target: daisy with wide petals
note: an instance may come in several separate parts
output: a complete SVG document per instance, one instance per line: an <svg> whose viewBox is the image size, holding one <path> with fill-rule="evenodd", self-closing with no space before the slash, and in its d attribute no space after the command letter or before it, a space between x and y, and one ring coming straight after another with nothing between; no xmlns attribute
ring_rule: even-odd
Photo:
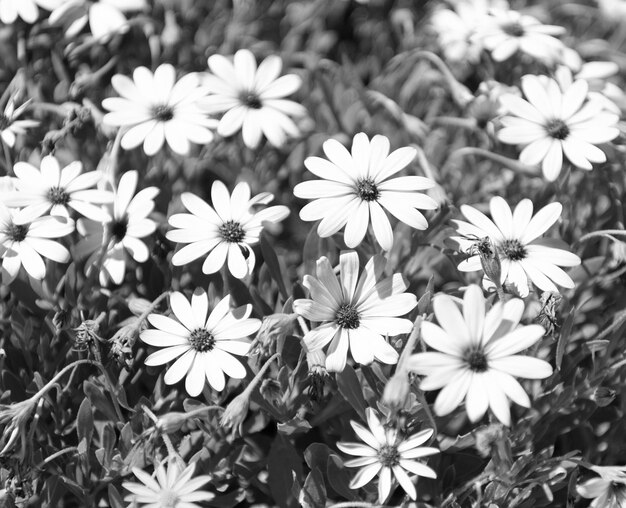
<svg viewBox="0 0 626 508"><path fill-rule="evenodd" d="M112 202L113 194L107 190L94 188L102 179L102 173L98 171L82 173L82 162L76 161L61 169L58 160L53 156L49 155L42 158L40 170L29 163L21 162L16 163L14 167L16 192L8 196L4 202L9 206L25 207L19 213L30 220L45 214L69 217L71 208L89 219L100 221L104 220L109 216L101 205Z"/></svg>
<svg viewBox="0 0 626 508"><path fill-rule="evenodd" d="M414 483L409 474L435 479L437 475L435 471L417 459L421 459L439 453L439 449L420 445L428 441L433 434L433 429L426 429L408 437L401 436L395 428L385 427L381 422L372 408L366 408L366 414L369 430L357 422L351 421L351 425L357 435L364 443L355 443L339 442L337 446L343 453L359 457L344 462L344 466L361 468L350 483L350 488L357 489L369 483L378 474L378 503L383 504L389 496L392 490L393 477L412 500L416 500L417 494Z"/></svg>
<svg viewBox="0 0 626 508"><path fill-rule="evenodd" d="M44 278L46 273L46 266L42 257L61 263L67 262L70 258L70 253L63 245L51 239L60 238L72 233L75 227L74 222L70 219L62 217L42 217L32 220L21 216L20 212L15 209L10 209L0 202L0 257L2 261L2 284L8 284L14 280L23 266L28 275L35 279L40 280Z"/></svg>
<svg viewBox="0 0 626 508"><path fill-rule="evenodd" d="M264 222L278 223L289 215L289 208L281 205L269 207L255 212L252 208L257 205L263 205L272 201L273 195L269 193L262 193L252 198L249 185L244 182L239 183L230 196L225 185L219 181L214 181L211 190L212 207L193 193L183 193L181 197L182 203L190 213L174 214L169 219L169 224L176 229L170 231L165 235L170 241L188 244L175 253L171 261L174 266L185 265L207 254L202 266L203 272L208 274L217 272L225 263L233 276L242 279L251 274L254 268L256 258L251 246L258 243Z"/></svg>
<svg viewBox="0 0 626 508"><path fill-rule="evenodd" d="M539 325L518 326L524 310L523 300L515 299L497 303L485 313L485 299L479 285L470 285L464 293L462 312L450 296L441 294L434 297L433 308L439 325L429 322L423 322L421 331L424 342L437 351L413 354L408 361L408 369L418 374L426 376L420 383L420 389L428 391L441 389L434 404L436 415L444 416L452 412L464 399L468 417L473 422L480 420L489 407L498 420L507 426L511 423L509 399L524 407L530 407L530 399L515 377L530 379L543 379L552 375L553 370L549 363L540 359L517 354L533 345L543 337L545 329Z"/></svg>
<svg viewBox="0 0 626 508"><path fill-rule="evenodd" d="M231 310L231 297L227 294L209 313L209 301L205 290L196 289L190 303L181 292L173 292L170 296L170 304L174 318L152 313L147 319L156 329L142 330L140 337L142 341L152 346L163 348L147 357L144 364L151 366L162 365L176 359L164 375L164 382L168 385L175 384L186 376L185 387L188 394L195 397L201 393L206 381L216 390L220 391L224 389L226 380L224 374L236 379L246 378L246 368L234 355L244 356L248 353L251 341L247 338L259 330L261 323L260 319L249 318L253 306L247 305Z"/></svg>
<svg viewBox="0 0 626 508"><path fill-rule="evenodd" d="M429 226L420 209L436 209L438 205L432 198L418 191L432 188L435 184L431 179L418 176L404 176L391 178L407 166L416 157L416 149L406 146L389 153L390 143L388 137L377 135L369 140L366 134L360 133L354 136L351 153L336 140L327 140L322 147L329 160L318 157L310 157L305 160L306 168L321 179L304 182L295 186L294 193L299 198L315 200L302 208L300 216L303 221L316 221L321 219L316 232L322 237L330 237L345 226L344 240L349 249L358 246L366 235L370 222L377 241L386 252L393 246L393 231L386 211L399 220L416 229L423 230Z"/></svg>
<svg viewBox="0 0 626 508"><path fill-rule="evenodd" d="M127 150L134 148L143 143L143 149L148 156L159 152L165 141L174 152L184 155L189 152L190 143L207 144L213 139L212 129L218 124L199 109L199 99L206 95L207 91L201 84L198 73L187 74L176 82L176 69L171 64L161 64L154 73L145 67L139 67L134 70L132 80L126 76L118 74L112 77L112 85L121 97L104 98L102 106L109 111L103 118L103 122L108 125L125 129L120 145Z"/></svg>
<svg viewBox="0 0 626 508"><path fill-rule="evenodd" d="M292 119L305 116L307 112L302 105L284 98L299 90L302 83L301 78L294 74L280 75L282 68L282 61L280 57L273 55L267 57L258 67L254 56L248 49L242 49L236 52L232 60L220 55L212 55L208 60L208 65L211 71L204 79L204 84L212 94L202 101L205 111L212 114L223 113L216 131L222 136L227 137L241 130L245 145L252 149L258 146L264 135L271 144L280 148L288 138L300 136L300 131Z"/></svg>
<svg viewBox="0 0 626 508"><path fill-rule="evenodd" d="M523 146L519 159L522 163L533 165L540 164L545 178L553 182L561 172L564 155L574 166L588 170L592 170L592 163L606 162L606 154L595 145L611 141L619 135L618 123L619 115L606 111L602 101L588 100L589 85L584 79L578 79L562 91L557 82L550 78L531 75L527 75L522 78L522 87L526 100L513 95L506 95L500 98L502 104L509 114L501 119L504 126L497 134L499 140L505 143Z"/></svg>
<svg viewBox="0 0 626 508"><path fill-rule="evenodd" d="M19 119L29 105L30 100L15 108L15 97L11 97L8 101L3 113L0 116L0 136L9 148L13 148L16 142L17 135L22 135L26 133L28 129L35 127L40 123L36 121L27 119Z"/></svg>
<svg viewBox="0 0 626 508"><path fill-rule="evenodd" d="M576 487L577 493L582 497L586 499L593 499L588 508L622 508L626 507L626 466L591 466L591 469L601 476L592 478L582 483Z"/></svg>
<svg viewBox="0 0 626 508"><path fill-rule="evenodd" d="M562 248L561 241L539 238L559 219L563 206L557 202L546 205L533 216L533 203L528 198L520 201L513 212L502 197L493 197L490 202L491 220L476 208L463 204L460 209L469 222L454 220L459 236L452 237L460 246L463 251L468 253L472 252L472 245L476 240L487 237L496 248L501 264L501 284L508 283L514 285L518 293L525 298L529 292L529 281L544 291L560 292L557 287L574 288L574 282L560 267L578 266L582 262L578 256ZM483 269L478 253L459 263L458 269L465 272L477 271Z"/></svg>
<svg viewBox="0 0 626 508"><path fill-rule="evenodd" d="M141 483L135 482L124 482L122 487L131 492L124 500L131 503L133 507L138 506L146 506L150 508L202 508L197 502L210 501L215 497L213 493L199 490L212 479L209 475L203 475L193 478L196 463L192 463L184 469L171 460L166 468L165 462L161 462L155 469L156 479L144 471L138 468L132 468L133 473Z"/></svg>
<svg viewBox="0 0 626 508"><path fill-rule="evenodd" d="M149 250L142 239L156 231L156 223L148 217L155 205L153 200L159 192L158 187L150 187L140 190L135 196L138 180L138 171L130 171L122 174L115 192L112 206L106 206L107 215L103 222L79 219L77 223L77 230L84 237L75 248L79 257L91 254L86 264L87 272L101 263L100 282L104 286L110 278L114 284L122 284L125 275L127 252L137 263L144 263L149 257Z"/></svg>
<svg viewBox="0 0 626 508"><path fill-rule="evenodd" d="M398 354L385 338L410 332L412 328L411 320L397 317L407 314L418 304L415 295L405 292L408 286L400 273L381 280L385 267L385 259L380 256L371 257L359 277L359 255L353 251L345 251L340 254L338 279L329 260L325 256L317 260L316 277L304 275L303 285L310 291L310 299L298 299L293 302L293 311L307 319L321 324L305 334L303 340L308 351L316 351L330 343L327 353L326 366L329 371L342 372L346 364L348 349L356 362L363 365L371 364L375 359L386 364L397 364Z"/></svg>
<svg viewBox="0 0 626 508"><path fill-rule="evenodd" d="M565 28L552 25L545 25L535 18L514 10L497 9L490 12L491 15L476 35L486 49L490 51L493 59L498 62L506 60L518 52L524 53L538 60L551 64L557 60L564 46L562 42L554 36L565 34Z"/></svg>

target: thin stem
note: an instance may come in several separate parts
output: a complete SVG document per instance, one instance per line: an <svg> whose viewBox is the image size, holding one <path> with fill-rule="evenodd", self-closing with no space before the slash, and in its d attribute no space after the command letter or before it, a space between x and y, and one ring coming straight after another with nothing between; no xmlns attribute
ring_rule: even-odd
<svg viewBox="0 0 626 508"><path fill-rule="evenodd" d="M582 243L590 239L597 237L605 237L610 238L616 241L620 241L619 240L611 238L613 236L626 236L626 230L610 229L606 230L601 230L589 233L585 235L578 239L577 243Z"/></svg>
<svg viewBox="0 0 626 508"><path fill-rule="evenodd" d="M280 353L275 353L269 358L257 373L253 379L241 394L248 398L252 393L252 392L259 383L265 373L269 368L272 362L276 359L280 357Z"/></svg>
<svg viewBox="0 0 626 508"><path fill-rule="evenodd" d="M78 451L78 447L72 446L73 447L68 447L58 451L49 456L41 462L35 466L35 469L41 469L45 465L59 457L65 454Z"/></svg>
<svg viewBox="0 0 626 508"><path fill-rule="evenodd" d="M182 458L175 449L172 442L169 437L166 433L161 433L162 438L168 451L168 456L182 461ZM155 425L156 426L158 422L158 418L147 406L142 404L142 408L144 412L148 415Z"/></svg>
<svg viewBox="0 0 626 508"><path fill-rule="evenodd" d="M334 504L329 506L329 508L378 508L384 505L377 504L361 501L348 501L346 502L342 502Z"/></svg>
<svg viewBox="0 0 626 508"><path fill-rule="evenodd" d="M442 175L446 173L445 169L452 164L453 161L469 156L479 156L486 158L503 165L517 172L536 176L539 173L535 167L526 165L504 156L493 153L485 149L474 147L463 147L453 152L448 158L441 171Z"/></svg>

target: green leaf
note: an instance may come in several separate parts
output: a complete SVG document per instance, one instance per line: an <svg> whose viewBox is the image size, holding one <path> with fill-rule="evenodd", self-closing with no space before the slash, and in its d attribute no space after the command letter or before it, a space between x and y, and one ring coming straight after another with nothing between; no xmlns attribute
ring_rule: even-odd
<svg viewBox="0 0 626 508"><path fill-rule="evenodd" d="M302 465L300 457L288 439L281 434L277 434L269 452L268 459L269 486L274 501L282 508L298 508L298 502L291 490L294 479L292 472L295 473L296 480L302 477Z"/></svg>
<svg viewBox="0 0 626 508"><path fill-rule="evenodd" d="M81 404L77 416L77 433L79 441L85 439L88 447L91 442L94 428L93 426L94 420L93 422L92 406L90 400L86 397Z"/></svg>
<svg viewBox="0 0 626 508"><path fill-rule="evenodd" d="M102 412L108 420L114 421L114 422L118 420L116 413L112 405L101 389L93 383L89 381L85 381L83 385L83 390L94 408Z"/></svg>
<svg viewBox="0 0 626 508"><path fill-rule="evenodd" d="M289 298L279 260L275 251L271 244L267 240L265 235L261 235L260 242L261 251L266 265L267 265L270 274L277 284L283 300L287 300Z"/></svg>
<svg viewBox="0 0 626 508"><path fill-rule="evenodd" d="M299 499L300 505L304 508L325 508L326 504L326 490L323 477L320 471L316 468L309 473L306 479L303 487L300 493Z"/></svg>
<svg viewBox="0 0 626 508"><path fill-rule="evenodd" d="M333 490L347 499L352 500L356 500L358 497L355 491L349 487L351 477L347 470L343 467L343 463L340 457L334 454L329 454L327 461L327 476L329 483Z"/></svg>
<svg viewBox="0 0 626 508"><path fill-rule="evenodd" d="M124 508L127 506L124 502L122 497L116 487L109 483L108 490L109 503L112 508Z"/></svg>
<svg viewBox="0 0 626 508"><path fill-rule="evenodd" d="M312 427L308 421L300 417L297 416L284 423L278 423L277 426L278 432L288 436L295 434L302 434L308 432Z"/></svg>
<svg viewBox="0 0 626 508"><path fill-rule="evenodd" d="M564 322L557 345L556 352L556 365L557 371L561 369L562 362L566 347L572 330L577 309L577 308L573 306Z"/></svg>
<svg viewBox="0 0 626 508"><path fill-rule="evenodd" d="M339 390L344 397L363 419L365 417L365 409L368 407L362 392L361 383L354 369L350 366L346 365L343 371L337 374L336 377Z"/></svg>

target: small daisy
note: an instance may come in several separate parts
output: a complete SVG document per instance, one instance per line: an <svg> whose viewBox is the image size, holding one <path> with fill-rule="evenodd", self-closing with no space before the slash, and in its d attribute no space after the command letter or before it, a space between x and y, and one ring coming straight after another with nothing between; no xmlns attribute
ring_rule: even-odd
<svg viewBox="0 0 626 508"><path fill-rule="evenodd" d="M2 261L2 284L8 284L16 278L22 265L31 278L39 280L45 278L46 268L42 256L60 263L65 263L71 258L68 250L58 242L51 240L73 233L75 226L71 219L60 217L43 217L32 220L25 220L17 210L7 208L4 203L0 203L0 257Z"/></svg>
<svg viewBox="0 0 626 508"><path fill-rule="evenodd" d="M239 183L230 196L225 185L219 181L214 181L211 190L212 207L193 193L183 193L181 197L182 203L190 213L174 214L169 219L169 224L176 229L170 231L165 235L170 241L188 244L175 253L172 259L173 266L182 266L207 254L202 266L203 273L209 274L217 272L226 262L232 276L242 279L251 274L255 265L255 255L251 246L257 244L263 228L263 222L277 223L285 219L289 214L289 209L283 205L274 206L255 212L251 210L253 206L272 202L273 194L263 193L251 198L249 185L244 182Z"/></svg>
<svg viewBox="0 0 626 508"><path fill-rule="evenodd" d="M175 319L154 313L148 316L148 320L156 329L142 330L140 337L142 341L152 346L163 348L147 357L144 363L149 366L163 365L176 359L164 375L164 382L168 385L176 384L186 375L185 388L189 395L195 397L201 393L205 384L205 378L214 389L220 391L225 387L225 374L235 379L243 379L246 375L246 368L234 355L244 356L248 353L251 341L247 338L259 330L261 323L260 319L249 318L252 310L251 304L231 310L230 294L225 297L209 312L209 300L205 291L197 289L192 296L190 303L182 293L174 292L170 295L170 305Z"/></svg>
<svg viewBox="0 0 626 508"><path fill-rule="evenodd" d="M12 24L17 20L18 16L27 23L35 23L39 16L39 12L38 5L51 11L56 0L0 0L0 21L6 24Z"/></svg>
<svg viewBox="0 0 626 508"><path fill-rule="evenodd" d="M437 209L437 203L430 197L417 191L432 188L435 184L431 179L418 176L406 176L390 178L406 167L416 157L416 150L407 146L389 153L390 146L388 137L377 135L369 140L366 134L360 133L354 136L351 153L336 140L328 140L322 145L328 160L318 157L309 157L304 161L307 169L322 179L304 182L295 186L294 193L299 198L315 200L302 208L300 216L303 221L316 221L322 219L318 226L317 231L320 237L330 237L345 226L344 241L349 248L354 248L361 243L371 222L376 240L386 252L393 246L393 232L386 211L411 227L422 230L428 227L426 219L418 209Z"/></svg>
<svg viewBox="0 0 626 508"><path fill-rule="evenodd" d="M252 149L256 148L264 135L273 146L281 147L289 137L297 137L301 133L291 117L301 117L306 115L306 109L297 103L284 98L299 90L302 82L300 77L294 74L290 74L279 77L282 67L282 59L274 55L267 57L258 67L254 56L248 49L240 49L234 56L232 61L222 55L212 55L208 60L208 65L212 73L204 77L204 84L212 94L203 100L203 107L209 114L223 113L217 128L218 134L225 137L231 136L241 129L245 145Z"/></svg>
<svg viewBox="0 0 626 508"><path fill-rule="evenodd" d="M499 140L505 143L520 145L524 147L519 156L521 162L531 165L541 165L544 176L549 181L554 181L560 173L563 165L563 154L574 166L588 170L592 170L592 163L606 162L606 154L595 145L611 141L619 135L618 122L620 116L605 111L602 102L588 100L588 83L581 79L574 81L563 93L555 80L532 75L527 75L522 78L522 88L527 100L509 94L500 98L501 102L511 115L501 118L504 127L497 134Z"/></svg>
<svg viewBox="0 0 626 508"><path fill-rule="evenodd" d="M465 252L470 253L474 239L488 237L496 247L501 263L501 283L513 284L521 296L527 296L529 292L529 280L543 291L558 292L557 285L569 289L574 287L574 282L560 267L578 266L581 262L580 258L574 254L561 248L559 242L553 240L540 238L560 217L562 209L561 203L551 203L541 209L533 216L533 203L528 199L522 199L512 212L505 200L500 197L493 197L490 202L491 220L476 208L466 205L461 206L461 212L469 221L454 220L458 233L463 236L453 237ZM478 271L482 269L479 255L475 254L460 263L457 268L464 272Z"/></svg>
<svg viewBox="0 0 626 508"><path fill-rule="evenodd" d="M137 171L129 171L121 176L114 198L113 205L107 207L106 221L101 222L79 219L77 223L77 229L84 237L78 244L76 248L78 257L91 254L86 264L86 270L99 263L104 241L108 241L102 262L102 269L100 273L100 283L104 286L109 278L116 284L122 284L126 268L126 251L137 263L144 263L149 257L149 251L142 239L153 233L156 229L156 223L148 217L155 205L153 200L160 191L155 187L149 187L140 191L134 196L137 187L138 175Z"/></svg>
<svg viewBox="0 0 626 508"><path fill-rule="evenodd" d="M626 507L626 466L593 466L590 468L599 474L601 478L592 478L578 485L576 489L579 495L586 499L593 499L588 508L622 508Z"/></svg>
<svg viewBox="0 0 626 508"><path fill-rule="evenodd" d="M564 46L560 40L554 37L565 33L565 28L559 26L545 25L532 16L526 15L514 10L493 10L489 19L479 31L476 36L491 53L492 58L498 62L506 60L512 56L518 51L529 55L538 60L550 63L556 61Z"/></svg>
<svg viewBox="0 0 626 508"><path fill-rule="evenodd" d="M72 38L79 34L88 23L92 34L98 40L105 40L114 34L128 31L128 21L124 13L139 11L147 6L146 0L101 0L97 1L83 0L62 0L56 1L56 5L49 18L50 25L61 25L65 26L65 33L68 38Z"/></svg>
<svg viewBox="0 0 626 508"><path fill-rule="evenodd" d="M105 124L126 129L121 140L121 146L128 151L142 144L146 155L153 155L159 151L165 141L174 152L184 155L189 152L190 142L198 144L208 144L213 138L212 130L217 125L217 121L210 119L200 110L199 99L206 95L206 88L201 86L199 75L195 73L186 74L176 83L176 69L171 64L161 64L154 73L145 67L139 67L134 70L132 80L126 76L118 74L112 77L112 85L121 97L103 99L102 106L109 111L103 118Z"/></svg>
<svg viewBox="0 0 626 508"><path fill-rule="evenodd" d="M376 359L387 364L397 364L398 354L385 338L411 332L412 320L396 317L407 314L418 304L415 295L405 292L408 286L400 273L381 280L385 266L384 258L377 256L370 258L359 278L359 255L353 251L345 251L340 254L339 280L326 256L317 260L316 278L308 275L304 276L303 285L309 290L311 299L298 299L293 302L294 312L320 325L306 333L303 339L307 350L316 351L330 343L327 353L326 366L329 371L342 372L346 364L348 349L356 362L363 365L371 364Z"/></svg>
<svg viewBox="0 0 626 508"><path fill-rule="evenodd" d="M24 162L19 162L14 165L16 191L4 201L7 206L25 207L20 214L30 220L48 213L52 215L70 217L70 208L93 220L102 221L109 217L107 213L100 205L112 202L114 196L110 191L93 188L103 179L100 171L94 171L81 174L83 166L81 162L76 161L61 169L58 160L53 156L44 156L41 162L41 169Z"/></svg>
<svg viewBox="0 0 626 508"><path fill-rule="evenodd" d="M515 377L530 379L543 379L552 375L552 367L544 360L517 354L533 345L543 337L545 330L539 325L518 326L524 310L523 300L515 299L497 303L485 314L485 299L479 285L470 285L464 294L462 314L452 298L446 295L439 295L434 298L433 307L439 326L430 322L423 322L421 331L424 342L438 352L416 353L408 359L408 369L425 377L420 383L420 389L428 391L441 389L434 404L436 415L444 416L452 412L464 400L468 417L473 422L478 422L489 407L498 419L507 426L511 423L509 399L524 407L530 407L530 399Z"/></svg>
<svg viewBox="0 0 626 508"><path fill-rule="evenodd" d="M15 108L15 98L11 97L8 101L3 114L0 114L0 136L7 146L13 148L15 144L17 135L25 134L28 129L35 127L40 124L38 121L25 119L20 121L19 118L28 106L30 101L28 101L17 108Z"/></svg>
<svg viewBox="0 0 626 508"><path fill-rule="evenodd" d="M369 430L355 421L350 422L353 429L363 443L349 443L339 442L337 446L343 453L359 457L345 462L344 466L361 468L350 483L350 488L357 489L369 483L375 476L379 475L378 490L378 501L381 505L385 502L392 490L392 482L394 477L411 499L416 500L417 494L414 483L409 474L435 479L437 478L436 472L417 459L421 459L439 453L437 448L420 446L430 439L433 434L433 429L423 430L407 438L400 436L395 428L390 428L383 425L372 408L367 408L366 414Z"/></svg>
<svg viewBox="0 0 626 508"><path fill-rule="evenodd" d="M146 506L146 508L202 508L197 502L210 501L215 497L213 493L198 490L212 479L209 475L203 475L192 479L196 463L191 464L183 470L176 463L170 463L166 468L163 461L155 468L156 478L154 478L144 471L138 468L132 468L133 473L141 482L124 482L123 487L132 493L123 500L134 504L130 506Z"/></svg>

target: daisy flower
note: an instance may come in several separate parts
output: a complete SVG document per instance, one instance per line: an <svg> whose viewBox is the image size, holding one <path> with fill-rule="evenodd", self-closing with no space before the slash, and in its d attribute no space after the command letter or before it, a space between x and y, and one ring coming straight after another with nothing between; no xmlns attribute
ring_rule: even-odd
<svg viewBox="0 0 626 508"><path fill-rule="evenodd" d="M305 108L299 104L284 98L299 90L301 83L300 77L292 73L279 77L282 67L282 59L274 55L267 57L258 67L254 56L248 49L240 49L234 56L232 61L222 55L212 55L208 60L208 65L211 71L204 79L204 84L212 94L202 100L204 109L210 114L223 113L216 131L222 136L227 137L241 130L245 145L253 150L258 146L263 135L267 138L270 144L279 147L283 145L288 137L297 137L301 133L291 117L302 117L307 113Z"/></svg>
<svg viewBox="0 0 626 508"><path fill-rule="evenodd" d="M161 64L154 73L145 67L137 67L133 73L133 80L121 74L113 76L111 84L121 97L103 99L102 106L111 112L104 115L103 122L111 126L126 128L121 141L121 146L128 151L142 144L146 155L153 155L160 150L165 141L174 152L184 155L190 150L190 142L201 144L209 143L213 138L212 130L217 125L217 121L210 119L200 111L199 99L206 94L206 89L201 86L199 76L196 72L185 75L176 83L176 70L171 64Z"/></svg>
<svg viewBox="0 0 626 508"><path fill-rule="evenodd" d="M70 217L70 208L90 219L102 221L108 217L107 213L100 205L113 201L113 195L110 191L93 188L102 180L102 173L98 171L93 171L81 174L83 167L81 162L76 161L61 169L58 160L53 156L49 155L42 158L40 170L28 163L22 162L16 163L14 167L16 192L8 196L4 201L7 206L26 207L19 213L30 220L45 214Z"/></svg>
<svg viewBox="0 0 626 508"><path fill-rule="evenodd" d="M541 325L518 326L524 310L523 300L515 299L497 303L485 313L485 299L479 285L470 285L464 294L462 314L452 298L446 295L439 295L434 298L433 307L439 326L430 322L423 322L421 331L424 342L437 351L413 354L408 361L408 370L426 376L420 383L420 389L427 391L442 389L435 400L434 409L437 415L444 416L452 412L464 399L468 417L473 422L480 420L489 407L502 424L509 426L511 422L509 399L524 407L530 407L530 399L515 377L530 379L543 379L552 375L552 367L544 360L518 354L541 339L545 331Z"/></svg>
<svg viewBox="0 0 626 508"><path fill-rule="evenodd" d="M387 427L382 424L371 407L366 409L366 416L369 429L354 421L349 422L362 443L337 443L337 447L344 453L359 457L344 462L344 466L361 468L350 483L350 488L357 489L369 483L375 476L379 475L378 488L378 503L383 504L388 497L392 489L392 482L394 477L411 499L416 500L417 494L414 483L409 474L430 478L437 478L436 472L421 461L416 460L439 453L437 448L420 446L430 439L433 434L433 429L425 429L412 436L405 438L399 435L396 429Z"/></svg>
<svg viewBox="0 0 626 508"><path fill-rule="evenodd" d="M28 106L30 101L26 102L17 108L15 108L15 98L11 97L8 101L3 113L0 116L0 136L7 146L13 148L15 144L17 135L25 134L27 130L36 126L40 123L38 121L25 119L20 121L19 118Z"/></svg>
<svg viewBox="0 0 626 508"><path fill-rule="evenodd" d="M50 24L55 25L62 24L65 28L65 33L68 38L72 38L79 34L88 23L92 34L97 40L106 39L116 33L123 33L128 31L128 21L124 13L142 10L148 5L144 0L101 0L97 1L83 0L61 0L61 2L57 1L54 9L49 18Z"/></svg>
<svg viewBox="0 0 626 508"><path fill-rule="evenodd" d="M173 292L170 296L170 305L175 319L157 314L150 314L147 319L156 329L143 330L140 335L142 341L152 346L163 348L147 357L144 363L149 366L162 365L176 359L164 375L164 382L168 385L176 384L186 375L185 388L190 396L198 396L202 391L206 380L215 390L222 391L225 386L225 374L236 379L243 379L246 375L246 368L234 355L247 355L251 341L247 338L259 330L261 323L260 319L249 318L253 307L249 304L232 310L230 295L225 296L209 313L209 300L205 291L197 289L189 302L181 292Z"/></svg>
<svg viewBox="0 0 626 508"><path fill-rule="evenodd" d="M34 23L38 20L39 12L38 5L48 10L52 10L56 0L0 0L0 21L6 24L13 24L17 19L19 17L27 23Z"/></svg>
<svg viewBox="0 0 626 508"><path fill-rule="evenodd" d="M133 473L141 483L135 482L123 482L123 487L132 493L123 499L134 506L148 506L152 508L202 508L195 502L211 501L215 496L211 493L199 489L211 480L210 475L203 475L192 479L197 463L192 463L183 470L176 463L170 463L166 468L163 461L155 468L156 478L154 478L144 471L138 468L132 468Z"/></svg>
<svg viewBox="0 0 626 508"><path fill-rule="evenodd" d="M522 78L522 88L527 100L513 95L505 95L499 100L511 115L501 118L504 127L497 134L499 140L505 143L524 146L518 159L525 164L534 165L541 163L543 174L547 180L554 181L560 173L563 165L563 154L574 166L588 170L592 170L592 163L606 162L606 154L595 145L610 141L619 135L617 124L619 120L618 115L605 111L602 102L588 100L588 83L581 79L575 81L562 92L556 80L532 75L527 75Z"/></svg>
<svg viewBox="0 0 626 508"><path fill-rule="evenodd" d="M295 186L294 193L299 198L315 200L302 208L299 215L303 221L316 221L322 219L318 226L317 231L320 237L330 237L345 226L344 241L349 248L354 248L362 242L370 223L377 241L385 252L390 250L393 243L393 233L386 211L413 228L424 230L429 226L419 209L437 209L437 203L430 197L417 191L432 188L435 184L431 179L418 176L406 176L390 178L406 167L416 157L416 149L404 147L389 153L390 143L388 137L377 135L369 140L366 134L360 133L354 136L351 153L336 140L327 140L322 146L328 160L318 157L310 157L305 160L306 168L321 179L301 183Z"/></svg>
<svg viewBox="0 0 626 508"><path fill-rule="evenodd" d="M138 171L129 171L121 176L114 198L112 206L108 206L106 219L102 222L79 219L77 223L77 229L84 237L78 244L76 248L78 257L91 253L86 265L86 271L90 270L92 266L102 263L102 269L99 275L101 284L105 285L109 278L116 284L122 284L126 269L126 251L138 264L147 261L149 254L148 248L142 240L156 230L156 223L147 217L154 208L154 199L159 192L158 187L149 187L140 191L135 195L138 178ZM100 260L104 248L104 257ZM107 242L105 247L102 242Z"/></svg>
<svg viewBox="0 0 626 508"><path fill-rule="evenodd" d="M545 25L532 16L526 15L514 10L493 10L489 19L483 26L476 35L486 49L490 51L493 59L498 62L506 60L512 56L518 51L527 54L536 59L550 63L554 62L564 47L563 43L558 39L554 37L565 33L565 28L552 25Z"/></svg>
<svg viewBox="0 0 626 508"><path fill-rule="evenodd" d="M330 343L327 353L326 366L329 371L340 372L345 368L348 350L356 362L363 365L371 364L376 359L387 364L397 364L398 352L385 340L385 336L394 336L410 332L412 328L412 320L396 317L407 314L418 304L415 295L405 292L408 286L400 273L381 280L385 266L384 258L376 256L369 260L359 277L359 255L353 251L343 251L340 255L338 279L326 256L317 260L316 277L304 275L303 285L309 290L311 298L294 300L293 311L307 319L321 324L304 335L303 341L308 351L316 351Z"/></svg>
<svg viewBox="0 0 626 508"><path fill-rule="evenodd" d="M586 499L594 499L589 506L591 508L623 508L626 504L626 466L593 466L590 468L599 474L600 478L593 478L588 480L577 486L576 490L580 496Z"/></svg>
<svg viewBox="0 0 626 508"><path fill-rule="evenodd" d="M72 233L75 226L73 220L62 217L42 217L32 220L22 217L20 212L15 209L8 209L4 203L0 202L0 257L2 261L2 284L8 284L16 278L22 265L30 277L39 280L44 279L46 272L46 266L41 256L60 263L66 263L70 257L69 251L59 243L53 240Z"/></svg>
<svg viewBox="0 0 626 508"><path fill-rule="evenodd" d="M282 221L289 215L289 208L281 205L269 207L256 212L252 211L253 206L267 204L273 200L273 194L263 193L251 198L249 185L243 182L239 183L230 196L225 185L219 181L214 181L211 190L212 207L193 193L182 193L181 199L184 206L190 213L174 214L169 219L169 224L176 229L170 231L165 235L170 241L188 244L175 253L172 259L173 266L183 266L209 253L203 262L202 269L205 274L215 273L226 263L231 274L238 279L242 279L251 274L255 265L255 255L251 246L257 244L265 221L275 223Z"/></svg>
<svg viewBox="0 0 626 508"><path fill-rule="evenodd" d="M574 282L560 267L578 266L581 262L578 256L560 247L560 243L552 240L540 238L560 217L563 206L557 202L546 205L533 216L533 203L528 199L521 200L512 212L505 200L500 197L493 197L490 202L491 220L476 208L466 205L461 206L461 212L469 222L454 220L458 232L461 236L451 238L458 243L463 251L470 252L472 245L476 240L487 237L496 248L501 264L501 283L513 284L521 296L527 296L529 292L529 280L543 291L559 292L557 285L569 289L574 287ZM474 272L482 269L479 255L475 254L460 263L457 268L464 272Z"/></svg>

